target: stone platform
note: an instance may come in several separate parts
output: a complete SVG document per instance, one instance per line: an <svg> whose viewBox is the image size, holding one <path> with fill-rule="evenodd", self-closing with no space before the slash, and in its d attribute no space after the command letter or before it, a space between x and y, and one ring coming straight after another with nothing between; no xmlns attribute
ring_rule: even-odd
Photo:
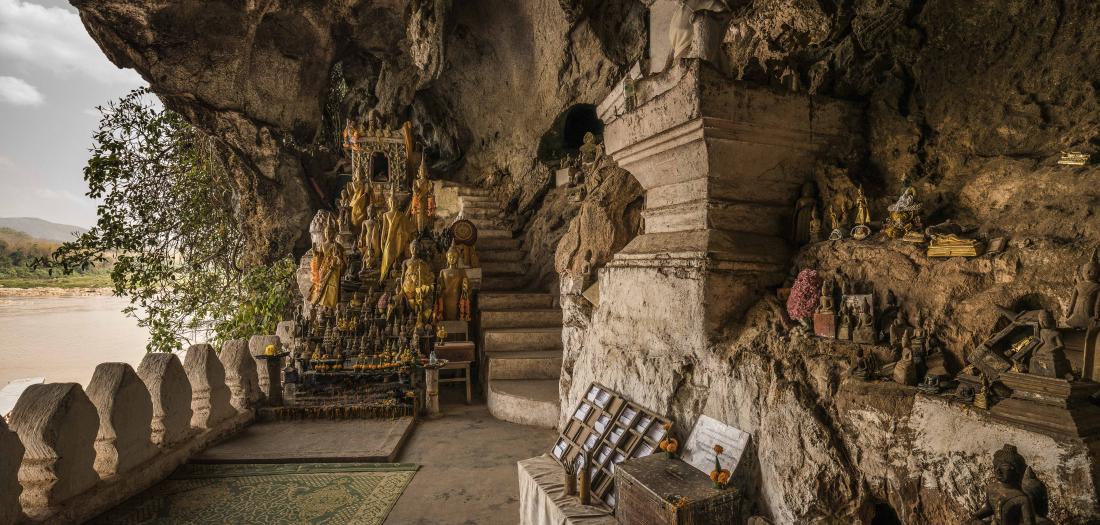
<svg viewBox="0 0 1100 525"><path fill-rule="evenodd" d="M208 449L192 459L192 463L295 463L318 462L394 462L415 426L415 419L410 416L394 419L363 419L336 421L297 421L258 423L249 427L233 438Z"/></svg>

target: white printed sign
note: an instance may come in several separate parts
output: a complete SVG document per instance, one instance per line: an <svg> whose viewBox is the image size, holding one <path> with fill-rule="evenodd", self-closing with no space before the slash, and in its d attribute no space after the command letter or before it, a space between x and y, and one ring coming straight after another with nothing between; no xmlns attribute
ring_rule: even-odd
<svg viewBox="0 0 1100 525"><path fill-rule="evenodd" d="M714 468L714 444L722 445L723 451L719 458L723 469L733 472L738 464L750 438L748 433L702 414L696 423L686 443L681 456L682 460L708 475Z"/></svg>

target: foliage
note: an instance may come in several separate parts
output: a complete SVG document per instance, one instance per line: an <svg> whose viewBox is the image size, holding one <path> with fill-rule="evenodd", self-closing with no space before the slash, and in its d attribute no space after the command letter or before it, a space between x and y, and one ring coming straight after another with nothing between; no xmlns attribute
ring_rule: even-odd
<svg viewBox="0 0 1100 525"><path fill-rule="evenodd" d="M188 123L177 113L162 108L147 90L139 89L99 110L102 114L91 156L84 171L89 197L100 200L97 225L73 242L67 242L37 264L70 273L103 263L108 253L118 253L111 275L115 293L132 300L126 311L151 331L150 351L172 351L199 340L209 340L217 344L233 335L242 335L268 328L289 304L289 297L275 298L288 290L291 271L285 261L269 267L240 268L244 246L234 211L236 204L233 179L221 161L214 140Z"/></svg>
<svg viewBox="0 0 1100 525"><path fill-rule="evenodd" d="M0 286L16 288L30 288L46 286L71 288L84 287L106 287L111 285L109 277L109 264L101 268L96 268L70 276L54 275L46 269L31 267L36 260L49 256L62 243L35 238L25 233L9 228L0 228Z"/></svg>

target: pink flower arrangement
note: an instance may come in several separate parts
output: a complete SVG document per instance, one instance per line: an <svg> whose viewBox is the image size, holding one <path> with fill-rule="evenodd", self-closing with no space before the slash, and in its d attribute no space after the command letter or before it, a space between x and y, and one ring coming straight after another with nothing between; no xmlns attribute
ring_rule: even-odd
<svg viewBox="0 0 1100 525"><path fill-rule="evenodd" d="M810 318L818 306L823 280L814 269L804 269L798 275L792 287L787 302L787 311L791 318L796 320Z"/></svg>

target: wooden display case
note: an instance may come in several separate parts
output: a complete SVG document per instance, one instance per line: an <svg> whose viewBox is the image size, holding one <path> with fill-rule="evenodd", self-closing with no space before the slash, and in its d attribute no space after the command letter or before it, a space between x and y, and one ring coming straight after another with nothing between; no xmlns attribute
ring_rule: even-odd
<svg viewBox="0 0 1100 525"><path fill-rule="evenodd" d="M582 452L591 452L590 477L593 497L614 508L617 501L614 481L617 465L627 459L644 457L659 451L659 443L665 436L668 420L625 399L616 393L597 383L593 383L572 413L570 419L552 450L552 456L562 463L578 466L583 463Z"/></svg>

